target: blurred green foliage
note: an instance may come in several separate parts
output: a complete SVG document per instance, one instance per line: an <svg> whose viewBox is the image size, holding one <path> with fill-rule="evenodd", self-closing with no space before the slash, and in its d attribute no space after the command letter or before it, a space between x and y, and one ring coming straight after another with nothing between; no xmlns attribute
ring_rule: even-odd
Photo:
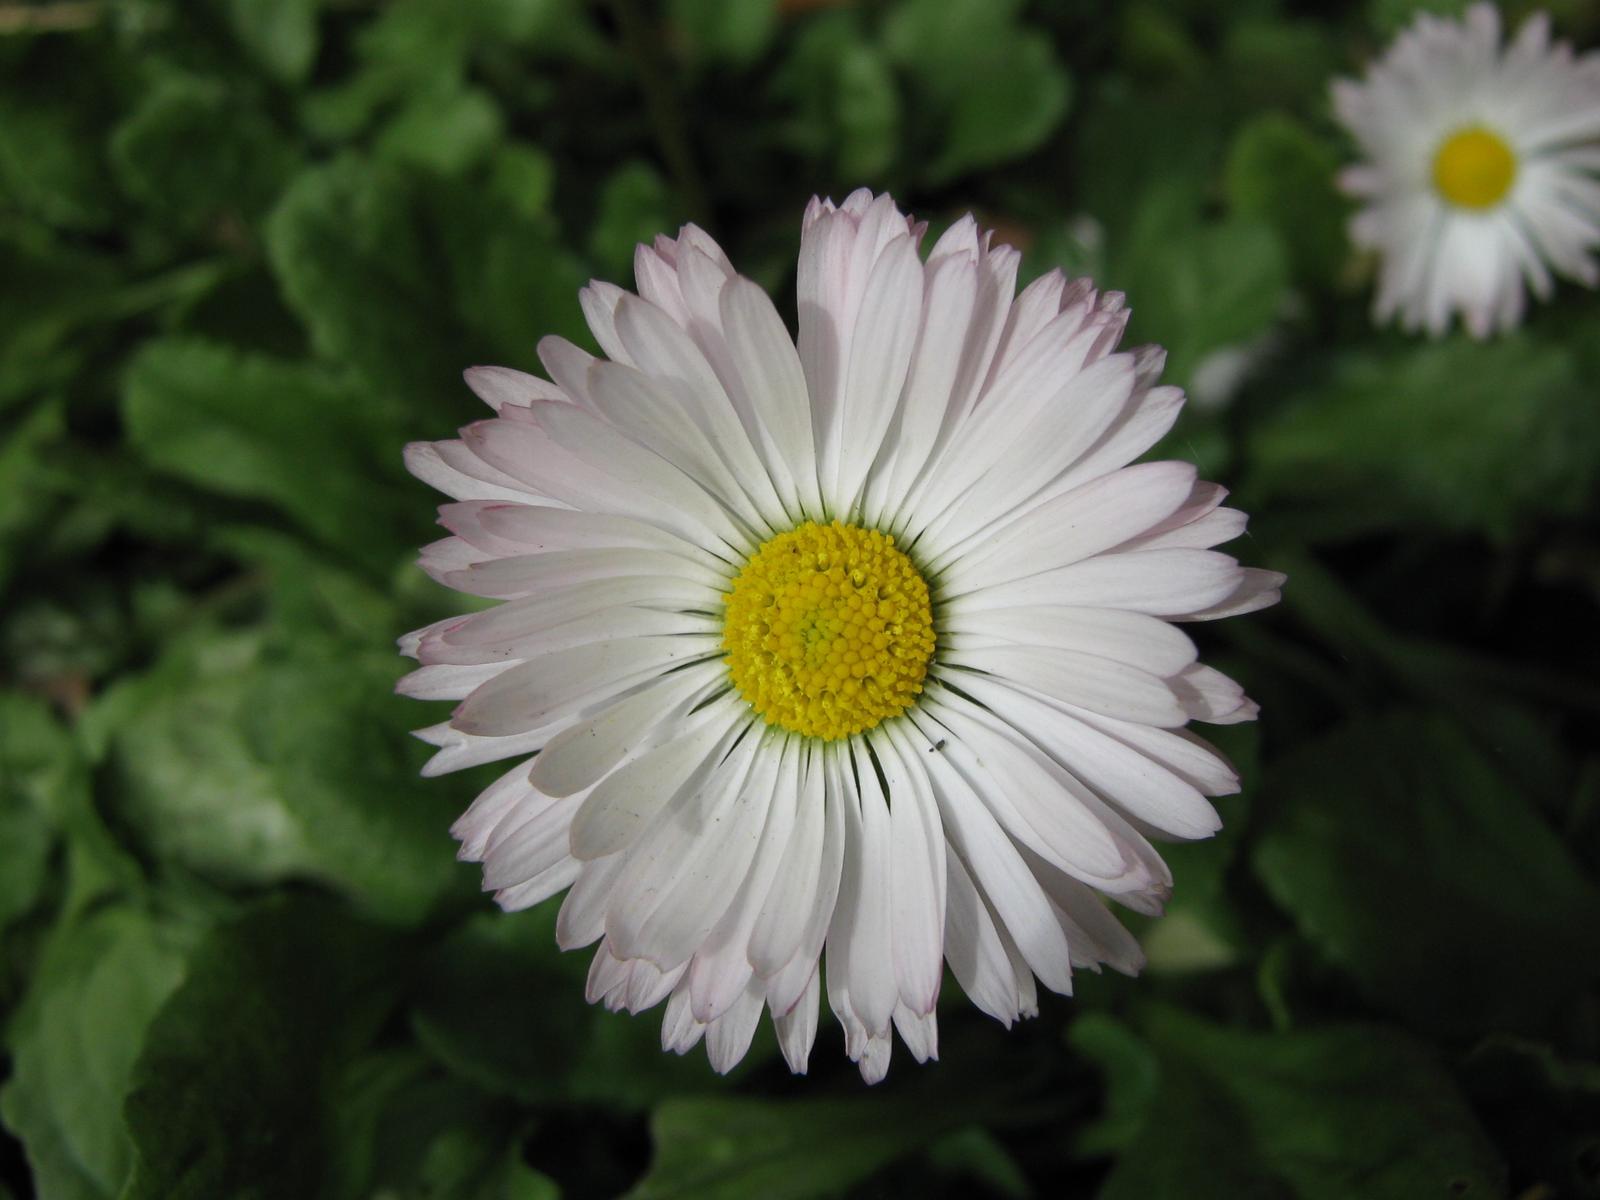
<svg viewBox="0 0 1600 1200"><path fill-rule="evenodd" d="M1598 715L1600 303L1569 287L1503 341L1421 343L1368 325L1371 265L1352 256L1331 174L1349 153L1327 111L1327 77L1354 70L1420 6L1413 0L1089 3L1085 0L272 0L32 0L0 7L0 1197L397 1198L951 1196L1600 1197L1600 759L1581 733ZM1282 609L1198 634L1264 705L1260 728L1222 731L1247 783L1216 842L1173 849L1178 889L1169 918L1141 928L1152 962L1142 980L1081 978L1078 994L1008 1034L946 990L939 1065L896 1064L887 1085L864 1094L827 1017L808 1080L790 1079L767 1031L731 1079L658 1052L656 1024L584 1006L585 961L555 951L550 906L508 918L492 911L446 833L483 776L420 781L422 708L392 698L394 636L456 606L409 566L436 499L400 469L400 448L479 416L458 372L476 361L533 369L540 335L585 335L574 292L591 275L627 282L634 243L693 218L787 306L805 198L882 187L938 228L970 209L1024 250L1030 275L1060 265L1130 293L1134 340L1159 340L1197 399L1164 448L1229 484L1257 520L1241 556L1292 574ZM1569 37L1600 37L1593 8L1566 2L1555 13Z"/></svg>

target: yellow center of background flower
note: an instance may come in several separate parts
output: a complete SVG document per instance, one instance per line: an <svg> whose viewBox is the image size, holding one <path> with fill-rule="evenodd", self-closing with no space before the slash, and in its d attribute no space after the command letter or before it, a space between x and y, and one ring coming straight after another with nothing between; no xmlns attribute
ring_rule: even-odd
<svg viewBox="0 0 1600 1200"><path fill-rule="evenodd" d="M1433 163L1434 184L1440 195L1451 204L1467 209L1484 209L1496 205L1508 192L1516 174L1517 162L1514 152L1500 136L1485 128L1473 126L1458 131L1445 140L1438 150Z"/></svg>
<svg viewBox="0 0 1600 1200"><path fill-rule="evenodd" d="M909 707L921 690L935 643L928 587L909 558L884 533L835 522L824 526L811 522L767 540L747 562L725 597L724 640L730 674L743 697L770 723L800 734L830 741L866 730Z"/></svg>

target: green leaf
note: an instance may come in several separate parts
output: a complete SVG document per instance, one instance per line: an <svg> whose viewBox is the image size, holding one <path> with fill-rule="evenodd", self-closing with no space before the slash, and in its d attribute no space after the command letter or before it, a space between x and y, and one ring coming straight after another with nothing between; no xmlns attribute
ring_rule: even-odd
<svg viewBox="0 0 1600 1200"><path fill-rule="evenodd" d="M222 0L223 13L231 32L241 46L261 68L282 82L291 84L303 81L310 71L318 50L317 0L274 0L270 3L261 3L257 0Z"/></svg>
<svg viewBox="0 0 1600 1200"><path fill-rule="evenodd" d="M193 954L184 980L153 1020L133 1074L125 1114L136 1152L136 1166L123 1200L196 1200L317 1195L332 1173L330 1082L334 1072L374 1035L405 976L394 938L356 922L323 900L279 898L212 932Z"/></svg>
<svg viewBox="0 0 1600 1200"><path fill-rule="evenodd" d="M915 1100L834 1099L774 1101L743 1098L672 1100L657 1108L650 1125L656 1153L649 1173L627 1196L627 1200L743 1200L754 1195L769 1200L795 1200L834 1195L948 1130L951 1113Z"/></svg>
<svg viewBox="0 0 1600 1200"><path fill-rule="evenodd" d="M267 207L286 179L296 159L291 146L258 109L245 104L218 81L166 75L111 135L110 158L124 190L160 218L188 228L225 215L253 216ZM249 6L276 12L278 4Z"/></svg>
<svg viewBox="0 0 1600 1200"><path fill-rule="evenodd" d="M7 1044L14 1059L14 1073L0 1094L0 1115L25 1145L41 1196L71 1200L108 1200L121 1195L132 1163L132 1146L123 1125L122 1107L147 1027L162 1003L180 982L188 935L130 906L113 906L58 927L45 948L26 1000L8 1032Z"/></svg>
<svg viewBox="0 0 1600 1200"><path fill-rule="evenodd" d="M1450 1033L1538 1028L1593 976L1593 964L1600 956L1600 893L1582 877L1552 830L1484 760L1473 740L1437 716L1403 713L1353 724L1277 762L1264 789L1278 800L1253 855L1258 875L1307 936L1377 1001L1420 1025Z"/></svg>
<svg viewBox="0 0 1600 1200"><path fill-rule="evenodd" d="M944 183L965 172L990 167L1021 157L1040 147L1065 117L1070 99L1069 80L1047 35L1015 24L1016 3L991 0L907 0L892 10L884 29L884 43L894 63L909 75L943 127L933 156L923 172L931 184Z"/></svg>
<svg viewBox="0 0 1600 1200"><path fill-rule="evenodd" d="M720 1089L724 1084L698 1056L677 1057L660 1052L659 1012L638 1015L614 1014L584 1003L583 992L590 954L561 954L555 943L554 922L558 901L524 913L480 912L428 953L411 1018L418 1040L450 1069L481 1088L526 1103L590 1102L628 1111L642 1110L666 1097ZM530 1006L541 1012L540 1021L529 1024Z"/></svg>
<svg viewBox="0 0 1600 1200"><path fill-rule="evenodd" d="M108 767L116 782L119 812L155 856L232 886L310 877L342 888L382 921L418 921L467 880L451 851L446 828L462 797L416 776L418 753L403 731L421 717L416 705L390 694L401 664L388 653L301 631L288 655L266 649L251 635L197 637L192 645L179 645L150 675L122 682L99 702L95 719L108 738Z"/></svg>
<svg viewBox="0 0 1600 1200"><path fill-rule="evenodd" d="M744 0L733 5L721 0L669 0L665 10L673 32L681 37L684 51L692 61L744 65L759 57L769 44L777 30L778 0Z"/></svg>
<svg viewBox="0 0 1600 1200"><path fill-rule="evenodd" d="M653 242L656 236L673 230L677 226L675 197L666 182L652 166L640 160L621 165L608 176L600 191L595 217L589 233L589 250L601 272L613 278L630 275L636 246Z"/></svg>
<svg viewBox="0 0 1600 1200"><path fill-rule="evenodd" d="M1506 1150L1515 1174L1558 1196L1589 1197L1594 1195L1600 1163L1600 1064L1565 1059L1547 1045L1499 1034L1476 1046L1461 1066L1465 1086L1487 1127Z"/></svg>
<svg viewBox="0 0 1600 1200"><path fill-rule="evenodd" d="M0 691L0 936L39 901L48 881L47 873L58 828L65 818L63 792L72 785L76 753L69 737L41 701L9 691Z"/></svg>
<svg viewBox="0 0 1600 1200"><path fill-rule="evenodd" d="M480 89L448 87L412 96L378 134L375 144L378 156L447 176L461 176L484 160L494 149L502 134L502 116L492 97Z"/></svg>
<svg viewBox="0 0 1600 1200"><path fill-rule="evenodd" d="M902 115L899 92L882 48L867 39L854 12L830 12L808 23L796 38L791 53L775 77L774 89L787 99L793 112L783 128L784 138L795 151L811 159L825 161L838 178L852 186L886 172L899 152Z"/></svg>
<svg viewBox="0 0 1600 1200"><path fill-rule="evenodd" d="M1283 406L1253 434L1254 488L1266 498L1287 497L1326 508L1337 521L1331 531L1347 535L1375 528L1387 530L1402 522L1507 539L1524 520L1585 513L1600 462L1600 411L1592 402L1587 380L1568 348L1520 333L1484 345L1459 338L1438 344L1343 355L1330 379Z"/></svg>
<svg viewBox="0 0 1600 1200"><path fill-rule="evenodd" d="M266 222L266 243L272 266L289 303L308 328L315 349L331 361L355 366L373 385L421 404L459 389L459 373L465 363L462 334L440 282L449 272L420 222L405 178L397 172L353 159L344 159L299 175Z"/></svg>
<svg viewBox="0 0 1600 1200"><path fill-rule="evenodd" d="M91 83L81 73L90 65L80 60L58 65L59 74L27 85L20 72L0 94L0 201L60 229L97 231L106 227L114 216L94 124L98 98L93 96Z"/></svg>
<svg viewBox="0 0 1600 1200"><path fill-rule="evenodd" d="M1447 1076L1423 1047L1389 1028L1358 1026L1269 1035L1220 1028L1175 1010L1161 1009L1149 1021L1147 1032L1160 1061L1160 1085L1140 1136L1119 1159L1100 1197L1110 1200L1182 1195L1200 1200L1246 1197L1342 1200L1358 1195L1365 1200L1487 1200L1504 1195L1504 1168Z"/></svg>
<svg viewBox="0 0 1600 1200"><path fill-rule="evenodd" d="M130 441L151 463L210 492L274 503L313 534L369 563L390 564L413 540L405 517L409 489L399 466L404 436L384 401L316 366L241 353L199 340L174 339L148 341L129 368L124 386L123 413Z"/></svg>
<svg viewBox="0 0 1600 1200"><path fill-rule="evenodd" d="M1324 286L1332 282L1349 254L1344 231L1346 207L1334 188L1334 176L1339 163L1338 152L1291 117L1280 113L1266 113L1246 125L1235 137L1226 168L1225 185L1230 207L1239 216L1261 220L1273 226L1287 249L1294 274L1301 281Z"/></svg>
<svg viewBox="0 0 1600 1200"><path fill-rule="evenodd" d="M1207 353L1262 333L1273 321L1282 305L1288 281L1284 251L1271 228L1260 222L1235 217L1221 222L1199 222L1195 213L1195 198L1175 186L1148 190L1128 234L1116 245L1108 283L1128 292L1133 310L1131 340L1157 342L1169 351L1165 379L1184 384Z"/></svg>
<svg viewBox="0 0 1600 1200"><path fill-rule="evenodd" d="M1087 1012L1074 1021L1068 1033L1072 1048L1093 1062L1106 1079L1104 1107L1096 1119L1077 1130L1074 1142L1075 1153L1088 1157L1121 1153L1134 1143L1145 1123L1157 1095L1161 1077L1159 1065L1150 1047L1119 1021L1105 1013Z"/></svg>

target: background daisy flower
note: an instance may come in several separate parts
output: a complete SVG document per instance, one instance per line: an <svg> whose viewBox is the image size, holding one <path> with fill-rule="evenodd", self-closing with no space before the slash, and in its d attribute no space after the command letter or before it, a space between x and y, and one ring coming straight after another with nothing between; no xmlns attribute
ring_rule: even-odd
<svg viewBox="0 0 1600 1200"><path fill-rule="evenodd" d="M1524 281L1541 300L1550 297L1555 274L1593 286L1600 277L1592 252L1600 235L1600 84L1600 52L1576 56L1568 42L1551 42L1549 16L1531 15L1508 46L1501 47L1500 14L1491 4L1474 4L1460 21L1421 13L1359 82L1341 78L1332 85L1335 110L1366 158L1340 175L1342 188L1365 204L1349 225L1355 244L1382 255L1374 315L1381 323L1397 315L1403 328L1441 335L1457 312L1474 337L1518 325L1525 306Z"/></svg>
<svg viewBox="0 0 1600 1200"><path fill-rule="evenodd" d="M770 299L696 226L637 250L637 295L601 282L582 291L582 306L605 359L551 336L538 349L552 382L500 368L473 368L466 379L498 415L463 429L461 440L411 446L410 469L454 498L440 513L453 535L424 549L421 564L441 584L504 604L417 630L401 644L423 664L399 684L408 696L460 701L450 720L421 733L440 748L429 772L518 757L453 828L504 909L522 909L567 889L556 931L564 949L596 944L587 997L634 1012L665 1002L662 1045L681 1054L702 1039L719 1072L740 1061L766 1008L792 1070L805 1071L823 991L868 1082L884 1077L894 1029L918 1061L937 1055L935 1009L945 962L975 1004L1005 1024L1036 1012L1035 985L1070 994L1073 966L1138 971L1144 956L1101 899L1158 914L1172 880L1149 838L1206 838L1220 825L1206 797L1236 790L1234 770L1184 725L1252 720L1256 706L1171 623L1245 613L1275 602L1281 578L1210 549L1241 534L1246 520L1184 462L1130 465L1172 426L1183 395L1159 384L1162 351L1117 349L1128 314L1122 297L1052 271L1014 296L1018 256L963 217L920 257L923 227L866 190L806 210L798 268L799 337L792 341Z"/></svg>

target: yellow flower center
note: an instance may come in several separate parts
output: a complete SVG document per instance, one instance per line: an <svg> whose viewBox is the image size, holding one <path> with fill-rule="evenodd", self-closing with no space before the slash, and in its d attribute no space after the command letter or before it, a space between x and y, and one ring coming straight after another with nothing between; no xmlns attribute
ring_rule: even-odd
<svg viewBox="0 0 1600 1200"><path fill-rule="evenodd" d="M731 678L746 701L770 723L803 735L830 740L867 730L908 708L920 692L935 645L929 589L910 559L884 533L837 522L826 525L809 522L765 541L738 574L725 598L724 639Z"/></svg>
<svg viewBox="0 0 1600 1200"><path fill-rule="evenodd" d="M1470 126L1457 131L1445 140L1436 153L1433 164L1433 180L1438 193L1451 204L1468 209L1487 209L1501 201L1509 190L1517 170L1516 156L1508 144L1497 134L1480 126Z"/></svg>

